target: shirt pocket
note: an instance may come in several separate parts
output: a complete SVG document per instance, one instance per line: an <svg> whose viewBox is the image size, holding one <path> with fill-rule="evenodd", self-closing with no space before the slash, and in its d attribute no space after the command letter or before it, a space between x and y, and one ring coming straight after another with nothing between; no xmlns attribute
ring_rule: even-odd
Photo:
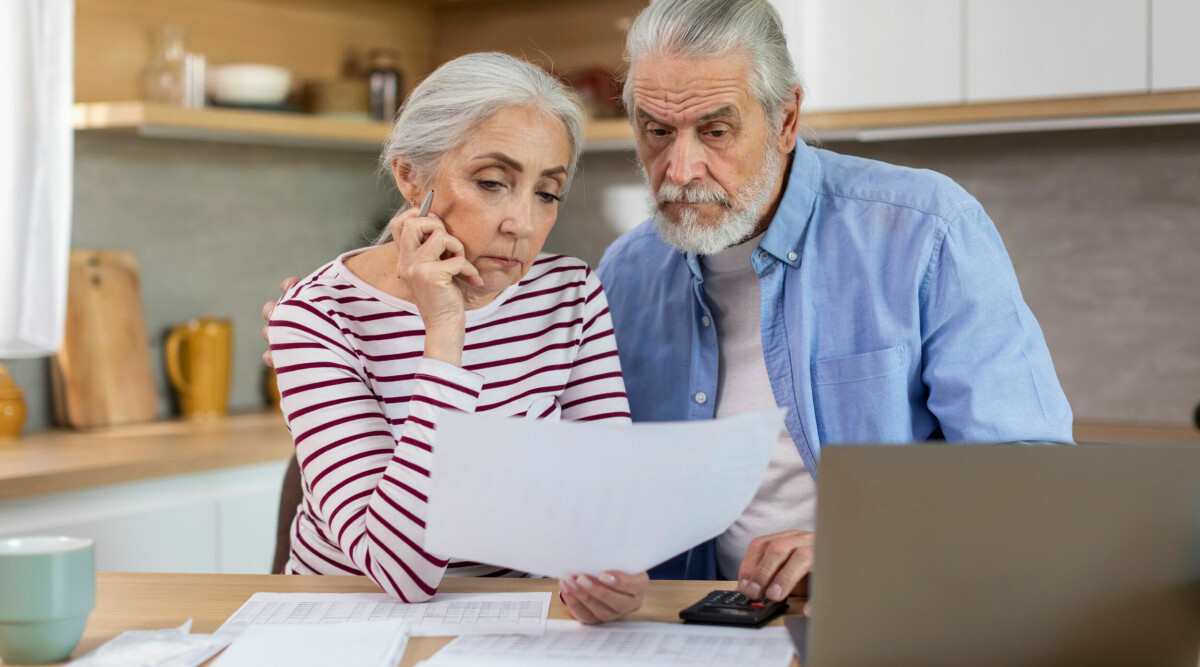
<svg viewBox="0 0 1200 667"><path fill-rule="evenodd" d="M840 443L872 443L910 441L912 427L907 383L909 355L904 344L886 349L814 361L811 365L817 425L821 444Z"/></svg>

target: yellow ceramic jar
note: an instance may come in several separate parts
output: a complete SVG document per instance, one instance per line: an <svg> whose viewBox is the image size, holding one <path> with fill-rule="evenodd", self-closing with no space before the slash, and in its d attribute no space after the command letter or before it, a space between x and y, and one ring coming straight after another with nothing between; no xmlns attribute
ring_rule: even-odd
<svg viewBox="0 0 1200 667"><path fill-rule="evenodd" d="M0 439L14 439L20 435L27 413L23 392L15 383L4 366L0 364Z"/></svg>

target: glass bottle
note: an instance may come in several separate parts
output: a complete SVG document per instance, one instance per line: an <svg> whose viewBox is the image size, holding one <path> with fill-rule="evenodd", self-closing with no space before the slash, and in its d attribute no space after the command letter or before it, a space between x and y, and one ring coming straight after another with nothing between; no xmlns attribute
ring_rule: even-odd
<svg viewBox="0 0 1200 667"><path fill-rule="evenodd" d="M185 50L184 45L185 27L181 25L169 24L151 28L151 37L154 44L152 58L143 71L142 84L143 98L147 101L182 106L185 101Z"/></svg>
<svg viewBox="0 0 1200 667"><path fill-rule="evenodd" d="M395 51L388 49L375 49L370 52L367 76L369 87L370 113L372 118L378 121L393 122L403 98L403 77L396 64L398 59Z"/></svg>

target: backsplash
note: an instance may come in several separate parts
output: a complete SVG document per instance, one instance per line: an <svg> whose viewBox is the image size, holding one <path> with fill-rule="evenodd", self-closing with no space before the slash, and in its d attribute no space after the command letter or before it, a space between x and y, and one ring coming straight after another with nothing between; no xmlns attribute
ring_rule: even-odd
<svg viewBox="0 0 1200 667"><path fill-rule="evenodd" d="M76 134L73 246L83 248L121 248L133 251L139 262L141 290L162 417L172 409L163 362L163 335L171 326L197 316L210 315L234 318L234 372L230 403L233 410L262 408L262 303L279 295L279 282L290 275L304 276L345 250L366 245L369 231L394 199L388 184L376 175L376 153L255 146L141 138L116 133L80 132ZM25 391L30 410L26 431L52 424L47 359L5 362Z"/></svg>
<svg viewBox="0 0 1200 667"><path fill-rule="evenodd" d="M943 172L978 198L999 229L1012 258L1026 299L1042 326L1062 384L1078 419L1188 425L1200 397L1200 126L1167 127L1005 135L867 143L843 142L826 144L830 150ZM641 183L631 152L588 155L580 183L563 210L562 222L551 235L551 243L594 264L628 219L646 218L647 204L633 199L625 215L613 217L606 208L606 194L613 188L633 188Z"/></svg>
<svg viewBox="0 0 1200 667"><path fill-rule="evenodd" d="M1042 324L1057 370L1078 419L1187 424L1200 397L1200 145L1200 126L1186 126L827 145L833 150L946 173L981 200L1008 245L1027 301ZM306 274L347 249L362 246L396 199L388 182L376 175L374 153L253 146L139 138L127 135L86 132L76 135L74 246L124 248L134 251L140 263L143 299L163 417L171 412L162 357L162 335L170 326L198 315L230 316L236 321L232 409L261 408L261 304L277 295L281 278ZM580 175L547 242L547 250L576 255L595 265L610 241L646 217L647 199L632 150L585 154ZM25 391L31 412L26 431L51 424L47 360L4 361Z"/></svg>

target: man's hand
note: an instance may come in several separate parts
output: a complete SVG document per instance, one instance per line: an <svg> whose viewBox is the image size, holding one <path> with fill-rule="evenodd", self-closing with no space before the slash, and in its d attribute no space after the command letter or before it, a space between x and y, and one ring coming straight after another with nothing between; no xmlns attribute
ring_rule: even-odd
<svg viewBox="0 0 1200 667"><path fill-rule="evenodd" d="M277 304L277 301L269 301L264 304L262 312L263 319L269 323L270 319ZM281 282L281 294L286 292L300 280L296 277L290 277ZM263 353L263 361L269 367L274 368L273 360L269 349ZM268 332L268 326L264 325L262 332L263 339L269 343Z"/></svg>
<svg viewBox="0 0 1200 667"><path fill-rule="evenodd" d="M594 624L616 620L640 608L650 580L646 572L632 575L616 571L608 571L600 575L570 575L560 580L560 597L577 620L585 624Z"/></svg>
<svg viewBox="0 0 1200 667"><path fill-rule="evenodd" d="M807 576L812 566L815 534L807 531L789 530L752 539L740 568L738 590L751 599L765 598L775 601L784 601L789 595L806 593Z"/></svg>

